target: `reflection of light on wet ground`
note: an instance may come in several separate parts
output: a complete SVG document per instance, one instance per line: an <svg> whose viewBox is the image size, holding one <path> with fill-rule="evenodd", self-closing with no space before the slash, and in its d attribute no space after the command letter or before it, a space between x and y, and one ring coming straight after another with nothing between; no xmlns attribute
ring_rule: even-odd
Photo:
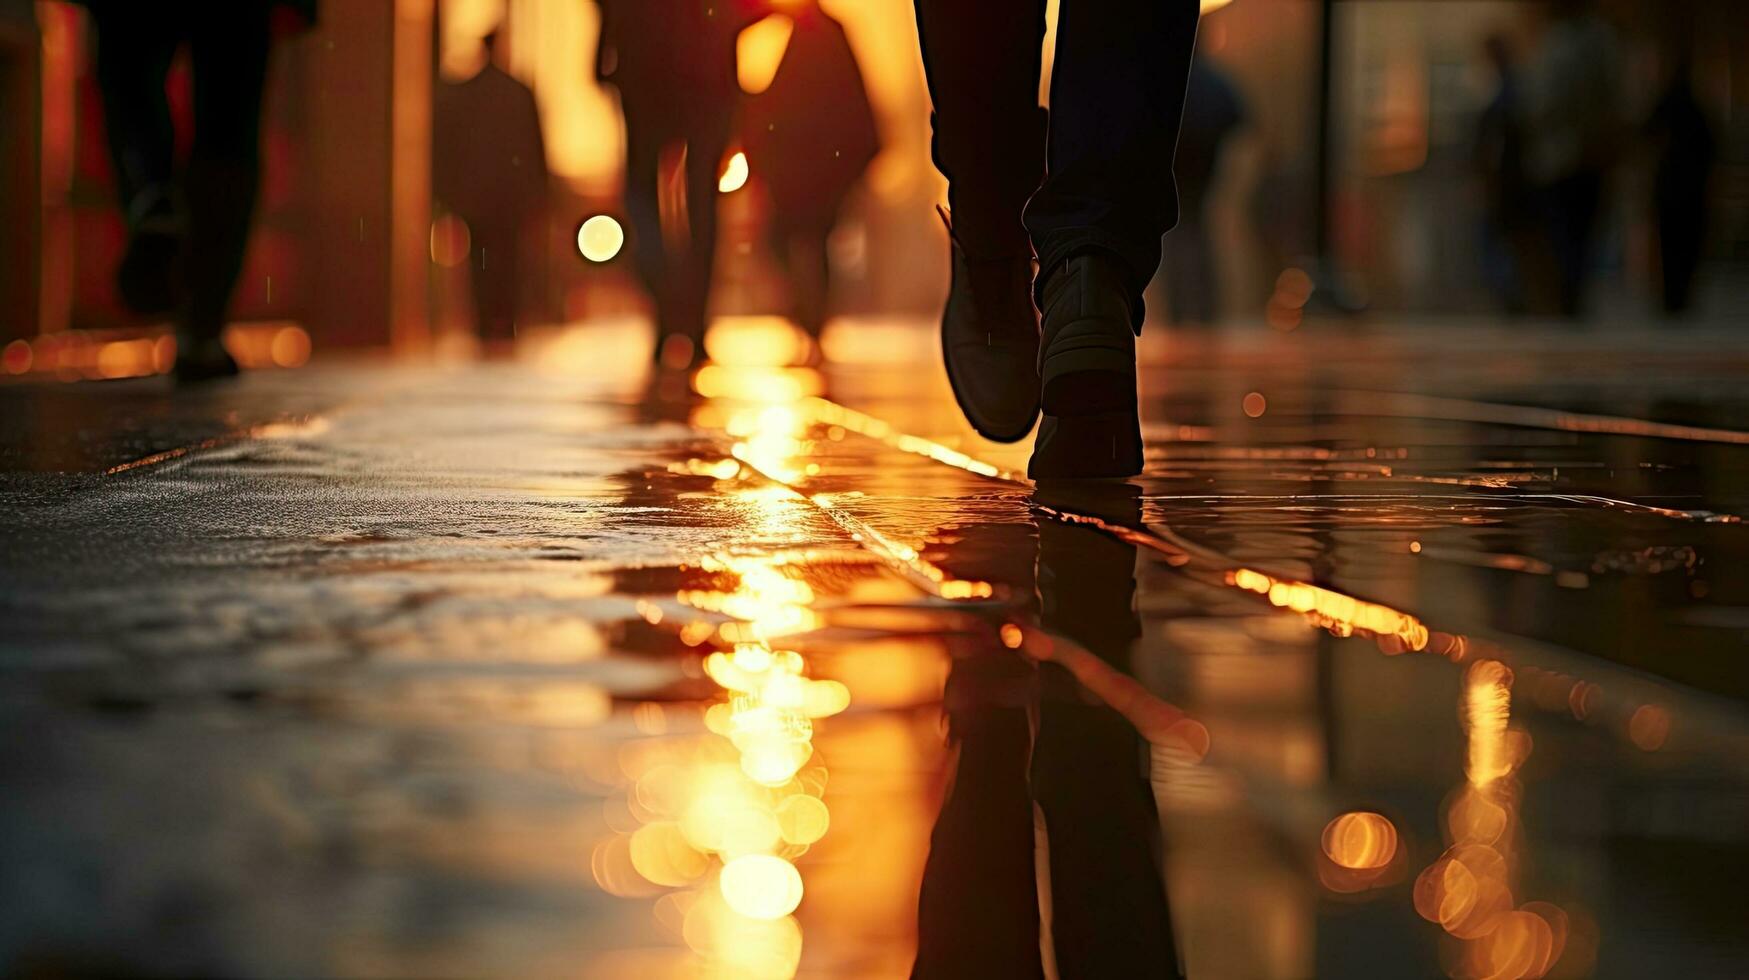
<svg viewBox="0 0 1749 980"><path fill-rule="evenodd" d="M1516 905L1515 893L1521 834L1516 813L1523 793L1515 775L1532 750L1528 733L1510 726L1514 673L1498 661L1483 659L1472 662L1465 672L1461 716L1467 744L1466 781L1448 799L1444 809L1445 830L1452 845L1416 878L1412 898L1417 912L1459 942L1445 964L1453 977L1535 978L1545 976L1561 960L1567 944L1568 913L1551 903L1538 901Z"/></svg>

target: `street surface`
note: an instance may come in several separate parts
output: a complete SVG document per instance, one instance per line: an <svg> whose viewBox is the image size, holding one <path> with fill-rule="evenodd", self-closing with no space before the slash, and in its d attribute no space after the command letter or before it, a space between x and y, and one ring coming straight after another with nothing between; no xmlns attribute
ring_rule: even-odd
<svg viewBox="0 0 1749 980"><path fill-rule="evenodd" d="M1022 930L976 935L1033 881L1058 929L1051 975L1076 976L1147 946L1137 903L1153 874L1152 796L1178 950L1192 977L1743 976L1749 946L1749 334L1468 323L1331 325L1144 337L1147 474L1131 483L1032 487L1025 450L975 438L953 407L928 323L839 323L823 370L788 366L794 337L780 320L723 319L707 342L715 362L693 377L651 373L638 324L606 323L538 333L507 360L448 365L338 356L184 395L160 380L0 386L0 907L0 971L47 974L672 977L905 976L924 940L968 962L1038 961ZM941 846L928 902L918 908L932 834ZM1018 852L1018 893L987 872Z"/></svg>

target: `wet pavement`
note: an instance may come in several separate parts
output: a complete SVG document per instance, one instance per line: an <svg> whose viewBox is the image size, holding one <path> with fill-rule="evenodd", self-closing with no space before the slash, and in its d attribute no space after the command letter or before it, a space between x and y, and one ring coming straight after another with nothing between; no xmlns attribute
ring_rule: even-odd
<svg viewBox="0 0 1749 980"><path fill-rule="evenodd" d="M751 319L720 321L709 341L716 362L692 378L650 375L635 324L604 324L530 338L513 361L441 366L334 360L178 399L158 381L1 387L0 642L0 969L23 974L519 976L1066 976L1319 977L1739 976L1749 971L1749 527L1749 339L1719 332L1608 331L1460 324L1145 336L1148 473L1131 483L1031 487L1023 449L979 441L956 416L925 323L862 322L832 331L826 371L787 366L788 328Z"/></svg>

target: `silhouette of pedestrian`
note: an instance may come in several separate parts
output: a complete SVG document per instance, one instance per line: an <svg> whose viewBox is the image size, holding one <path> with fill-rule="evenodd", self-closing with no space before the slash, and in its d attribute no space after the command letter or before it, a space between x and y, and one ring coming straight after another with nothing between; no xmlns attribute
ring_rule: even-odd
<svg viewBox="0 0 1749 980"><path fill-rule="evenodd" d="M1219 271L1207 221L1208 200L1227 141L1245 123L1245 110L1236 86L1223 72L1200 56L1193 61L1189 75L1184 114L1173 171L1181 203L1181 223L1165 237L1162 267L1168 310L1172 323L1213 324L1219 317Z"/></svg>
<svg viewBox="0 0 1749 980"><path fill-rule="evenodd" d="M816 339L825 324L830 280L827 241L847 197L879 149L879 135L862 76L841 24L822 10L816 0L795 0L777 5L795 21L784 57L766 91L749 99L743 114L744 141L751 171L762 177L772 204L771 232L775 253L790 277L794 318Z"/></svg>
<svg viewBox="0 0 1749 980"><path fill-rule="evenodd" d="M596 74L619 90L626 129L625 201L632 231L634 262L656 306L658 361L678 368L690 365L701 352L716 241L716 185L739 94L735 45L739 31L757 17L747 0L598 0L602 17ZM670 195L665 225L661 180L665 167L678 161L680 195Z"/></svg>
<svg viewBox="0 0 1749 980"><path fill-rule="evenodd" d="M1159 264L1162 235L1177 222L1179 207L1171 172L1199 12L1197 0L1063 0L1060 6L1048 128L1037 98L1046 4L917 0L918 23L934 112L934 159L949 182L954 269L941 332L947 370L961 408L978 432L998 441L1018 441L1044 413L1028 470L1035 477L1120 477L1140 472L1142 451L1135 385L1135 337L1143 319L1142 290ZM1030 285L1042 311L1042 330L1029 295Z"/></svg>
<svg viewBox="0 0 1749 980"><path fill-rule="evenodd" d="M260 164L260 123L272 29L279 14L290 13L305 26L314 21L315 0L233 0L209 4L187 0L147 3L136 0L85 0L97 34L97 73L118 192L128 227L128 244L116 276L123 301L137 313L177 313L176 378L190 382L237 374L237 366L220 342L229 302L241 269L256 205ZM177 173L174 130L165 89L167 73L179 47L187 44L192 68L194 121L190 155L181 173Z"/></svg>
<svg viewBox="0 0 1749 980"><path fill-rule="evenodd" d="M1578 317L1583 311L1585 291L1590 275L1607 174L1615 161L1620 138L1620 54L1613 30L1592 12L1590 0L1556 0L1551 5L1552 17L1526 79L1527 166L1541 204L1546 237L1554 258L1558 279L1558 307L1563 316Z"/></svg>
<svg viewBox="0 0 1749 980"><path fill-rule="evenodd" d="M468 224L471 243L469 259L478 333L485 340L506 340L514 337L529 260L527 244L530 224L545 213L548 177L540 117L533 91L495 64L496 32L483 38L485 66L468 80L441 83L434 98L433 187L436 200Z"/></svg>
<svg viewBox="0 0 1749 980"><path fill-rule="evenodd" d="M1525 170L1525 137L1521 120L1523 109L1519 70L1509 38L1495 33L1484 40L1484 53L1496 73L1496 90L1478 117L1473 160L1482 186L1484 204L1481 231L1483 272L1488 285L1508 313L1523 313L1526 308L1523 269L1526 238L1530 227L1531 202Z"/></svg>
<svg viewBox="0 0 1749 980"><path fill-rule="evenodd" d="M1677 60L1669 85L1650 115L1646 129L1658 152L1654 182L1654 205L1657 217L1664 311L1681 315L1691 307L1693 285L1706 241L1708 196L1717 150L1717 140L1712 123L1693 89L1691 61L1686 56Z"/></svg>

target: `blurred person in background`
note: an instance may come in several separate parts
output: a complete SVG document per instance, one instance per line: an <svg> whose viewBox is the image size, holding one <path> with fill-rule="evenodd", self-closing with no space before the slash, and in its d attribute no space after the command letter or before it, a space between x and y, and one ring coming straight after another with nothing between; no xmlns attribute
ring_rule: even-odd
<svg viewBox="0 0 1749 980"><path fill-rule="evenodd" d="M1550 0L1548 21L1538 48L1527 67L1524 91L1527 172L1539 201L1545 236L1555 262L1557 309L1567 318L1581 315L1596 242L1607 177L1616 160L1621 137L1622 66L1615 32L1593 12L1590 0Z"/></svg>
<svg viewBox="0 0 1749 980"><path fill-rule="evenodd" d="M1496 90L1478 117L1474 161L1482 185L1483 207L1481 234L1483 273L1502 308L1511 315L1526 311L1523 276L1527 238L1532 229L1531 202L1525 170L1525 136L1521 120L1523 109L1518 63L1510 39L1503 34L1491 34L1483 41L1483 51L1496 76Z"/></svg>
<svg viewBox="0 0 1749 980"><path fill-rule="evenodd" d="M1135 337L1143 321L1142 291L1160 263L1162 235L1178 221L1179 205L1171 174L1200 9L1197 0L1062 0L1059 11L1048 124L1038 99L1046 0L1013 3L917 0L919 32L934 111L933 157L950 184L952 271L942 328L943 357L956 398L974 428L994 441L1019 441L1043 415L1028 468L1034 478L1131 476L1143 466L1136 385Z"/></svg>
<svg viewBox="0 0 1749 980"><path fill-rule="evenodd" d="M657 362L677 369L690 366L701 354L716 242L716 187L740 92L736 72L736 40L741 30L762 15L748 0L598 0L602 17L596 65L598 79L618 88L626 130L625 201L631 227L634 262L657 310ZM662 180L677 169L679 195L669 192L665 208Z"/></svg>
<svg viewBox="0 0 1749 980"><path fill-rule="evenodd" d="M470 241L469 264L479 337L488 342L513 340L522 309L526 274L540 264L531 245L531 228L545 215L548 175L540 118L533 91L499 67L495 60L498 36L495 31L482 39L484 65L476 75L459 82L440 82L435 93L433 117L433 194L443 207L467 223Z"/></svg>
<svg viewBox="0 0 1749 980"><path fill-rule="evenodd" d="M228 0L218 3L84 0L96 32L96 72L117 188L127 224L127 246L117 272L118 291L126 305L139 314L176 314L177 351L174 372L180 382L193 382L235 375L239 369L221 342L230 299L243 264L258 195L262 105L272 36L278 28L295 31L314 23L316 0ZM165 86L172 60L187 45L193 81L193 131L188 161L178 168L174 127Z"/></svg>
<svg viewBox="0 0 1749 980"><path fill-rule="evenodd" d="M1161 271L1170 321L1175 324L1212 324L1220 318L1220 275L1207 220L1209 201L1227 142L1245 123L1246 113L1240 93L1231 79L1201 54L1193 60L1189 76L1183 119L1172 174L1176 177L1181 213L1180 223L1164 239Z"/></svg>
<svg viewBox="0 0 1749 980"><path fill-rule="evenodd" d="M830 292L830 266L827 243L846 200L880 147L876 122L862 76L842 26L813 0L778 0L772 5L795 22L786 51L769 87L746 102L742 127L750 171L762 178L772 204L771 231L774 253L789 277L793 318L817 342L826 322Z"/></svg>
<svg viewBox="0 0 1749 980"><path fill-rule="evenodd" d="M1694 282L1706 241L1709 192L1718 147L1714 127L1693 88L1691 59L1685 53L1675 62L1668 85L1648 118L1646 132L1656 152L1653 202L1656 215L1664 311L1675 316L1690 310Z"/></svg>

